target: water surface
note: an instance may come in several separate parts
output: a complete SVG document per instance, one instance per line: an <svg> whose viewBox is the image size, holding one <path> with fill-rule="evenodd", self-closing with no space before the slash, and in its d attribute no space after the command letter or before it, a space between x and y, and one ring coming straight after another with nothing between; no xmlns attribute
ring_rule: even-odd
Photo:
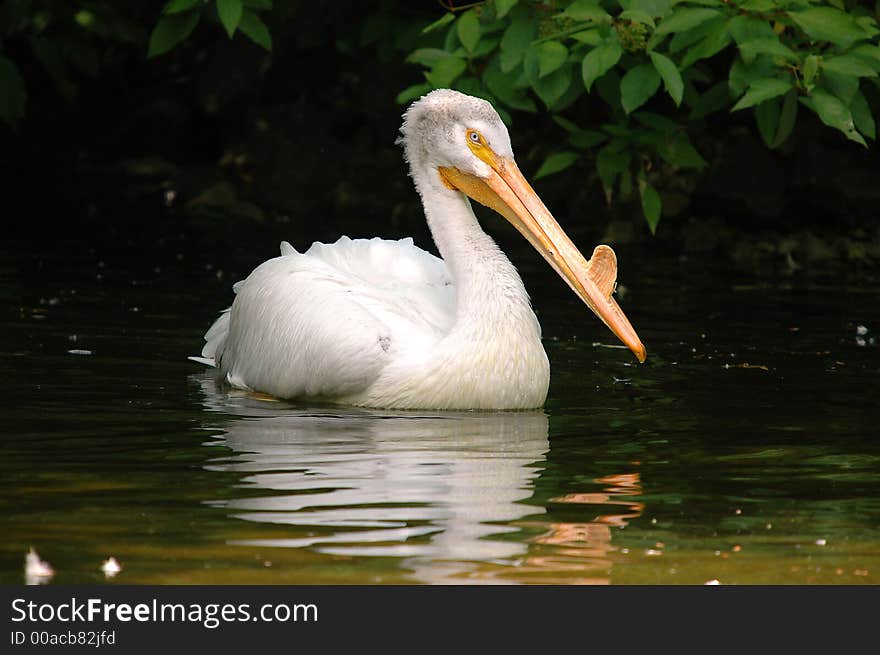
<svg viewBox="0 0 880 655"><path fill-rule="evenodd" d="M24 553L32 546L56 568L54 583L104 582L99 566L111 554L125 567L111 583L437 583L746 584L877 584L880 580L880 375L880 286L870 271L829 279L806 275L790 278L739 274L714 267L709 259L690 261L637 249L619 249L624 307L650 352L641 367L526 247L513 253L539 312L552 369L551 393L544 411L487 413L389 412L271 401L217 387L209 373L184 358L197 352L205 329L231 296L228 286L277 246L261 240L247 258L177 251L173 242L150 254L7 248L0 266L3 339L0 355L4 427L0 463L0 583L21 582Z"/></svg>

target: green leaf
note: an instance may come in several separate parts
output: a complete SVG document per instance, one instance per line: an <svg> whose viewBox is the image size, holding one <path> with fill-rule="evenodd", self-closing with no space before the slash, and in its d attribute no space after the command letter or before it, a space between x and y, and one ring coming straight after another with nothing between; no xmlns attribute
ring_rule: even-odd
<svg viewBox="0 0 880 655"><path fill-rule="evenodd" d="M600 98L611 108L613 113L618 113L623 111L620 99L620 84L621 78L617 71L612 69L596 81L595 86L597 92Z"/></svg>
<svg viewBox="0 0 880 655"><path fill-rule="evenodd" d="M533 49L537 58L539 73L539 77L545 77L559 68L565 63L568 57L568 49L563 45L556 41L548 41L536 45Z"/></svg>
<svg viewBox="0 0 880 655"><path fill-rule="evenodd" d="M632 117L642 124L647 126L658 132L669 133L676 132L680 130L682 126L678 123L664 116L651 112L642 110L633 113Z"/></svg>
<svg viewBox="0 0 880 655"><path fill-rule="evenodd" d="M598 0L576 0L561 14L565 17L573 19L577 21L584 21L603 22L610 19L610 15L600 6Z"/></svg>
<svg viewBox="0 0 880 655"><path fill-rule="evenodd" d="M717 83L698 96L691 106L692 110L689 118L692 120L699 120L728 106L730 99L730 94L728 84L725 80Z"/></svg>
<svg viewBox="0 0 880 655"><path fill-rule="evenodd" d="M686 69L698 61L715 55L730 43L731 37L727 28L728 26L726 21L718 24L716 28L707 35L704 39L688 50L679 65L682 70Z"/></svg>
<svg viewBox="0 0 880 655"><path fill-rule="evenodd" d="M625 19L634 22L646 25L654 29L656 25L652 17L647 13L641 10L635 9L629 9L620 13L618 17L620 19Z"/></svg>
<svg viewBox="0 0 880 655"><path fill-rule="evenodd" d="M729 22L729 31L736 43L740 45L747 42L759 39L779 39L767 19L759 18L755 16L743 15L737 15Z"/></svg>
<svg viewBox="0 0 880 655"><path fill-rule="evenodd" d="M521 7L517 7L511 14L512 19L511 23L505 31L500 43L501 54L500 59L501 71L507 73L513 71L521 62L535 35L535 22L531 20L529 12Z"/></svg>
<svg viewBox="0 0 880 655"><path fill-rule="evenodd" d="M445 50L437 48L420 48L410 53L406 58L407 62L421 65L427 67L432 67L440 60L453 55Z"/></svg>
<svg viewBox="0 0 880 655"><path fill-rule="evenodd" d="M804 97L800 99L801 103L808 107L817 114L821 121L830 127L840 130L848 139L867 146L862 136L856 130L851 112L840 99L820 89L816 89L810 97Z"/></svg>
<svg viewBox="0 0 880 655"><path fill-rule="evenodd" d="M642 105L655 94L660 84L661 78L653 65L644 63L628 71L621 81L621 101L624 111L629 114Z"/></svg>
<svg viewBox="0 0 880 655"><path fill-rule="evenodd" d="M572 133L569 137L569 142L575 147L586 150L594 147L607 139L607 135L597 131L587 130L582 130L578 132Z"/></svg>
<svg viewBox="0 0 880 655"><path fill-rule="evenodd" d="M445 88L450 86L454 80L464 72L467 66L466 61L458 57L450 56L438 61L430 71L424 74L429 83L435 88Z"/></svg>
<svg viewBox="0 0 880 655"><path fill-rule="evenodd" d="M660 156L665 160L676 167L683 168L701 169L708 165L706 161L694 147L685 132L681 131L675 134L671 139L662 143L658 149Z"/></svg>
<svg viewBox="0 0 880 655"><path fill-rule="evenodd" d="M619 42L616 37L612 37L607 41L588 52L584 58L582 64L582 75L585 87L589 92L595 80L602 76L620 60L623 52Z"/></svg>
<svg viewBox="0 0 880 655"><path fill-rule="evenodd" d="M552 119L569 133L569 143L575 147L586 150L595 146L607 139L607 135L601 132L583 129L570 121L558 115L554 115Z"/></svg>
<svg viewBox="0 0 880 655"><path fill-rule="evenodd" d="M785 96L780 114L775 136L769 147L775 149L782 145L789 137L796 123L797 111L799 106L797 89L792 88Z"/></svg>
<svg viewBox="0 0 880 655"><path fill-rule="evenodd" d="M821 77L821 86L827 91L839 98L844 104L848 106L859 87L859 78L849 75L845 75L826 70Z"/></svg>
<svg viewBox="0 0 880 655"><path fill-rule="evenodd" d="M149 40L147 57L152 58L167 52L186 39L192 32L200 20L200 13L196 11L186 13L178 13L162 16L157 23L150 36Z"/></svg>
<svg viewBox="0 0 880 655"><path fill-rule="evenodd" d="M431 91L433 87L429 84L423 83L421 84L411 85L399 93L396 97L396 103L403 105L413 101L421 97Z"/></svg>
<svg viewBox="0 0 880 655"><path fill-rule="evenodd" d="M576 32L570 35L571 38L579 43L582 43L594 47L599 45L602 41L602 37L598 28L590 28Z"/></svg>
<svg viewBox="0 0 880 655"><path fill-rule="evenodd" d="M427 34L436 30L452 22L455 18L455 14L450 12L445 14L425 27L421 31L422 34Z"/></svg>
<svg viewBox="0 0 880 655"><path fill-rule="evenodd" d="M804 60L801 68L803 80L805 84L810 84L814 79L819 68L820 57L813 55L808 55Z"/></svg>
<svg viewBox="0 0 880 655"><path fill-rule="evenodd" d="M780 115L780 102L778 98L774 98L763 102L755 107L755 116L758 129L762 139L767 146L771 147L774 140Z"/></svg>
<svg viewBox="0 0 880 655"><path fill-rule="evenodd" d="M778 37L774 36L773 38L761 38L752 40L739 44L739 48L741 55L746 63L751 63L757 55L765 54L782 58L792 62L798 62L798 56L789 48L779 41Z"/></svg>
<svg viewBox="0 0 880 655"><path fill-rule="evenodd" d="M662 209L662 201L657 191L644 178L643 174L639 173L638 186L643 214L652 234L655 234L661 217Z"/></svg>
<svg viewBox="0 0 880 655"><path fill-rule="evenodd" d="M714 33L722 26L727 25L729 19L722 14L688 30L675 33L669 43L668 49L670 53L675 54L695 44L704 39L709 35ZM659 42L663 37L652 36L648 46L651 48L655 41Z"/></svg>
<svg viewBox="0 0 880 655"><path fill-rule="evenodd" d="M476 77L468 76L459 77L454 84L453 88L468 95L489 100L491 103L493 100L481 83Z"/></svg>
<svg viewBox="0 0 880 655"><path fill-rule="evenodd" d="M672 0L617 0L623 10L636 10L641 11L652 16L661 16L668 13L672 4Z"/></svg>
<svg viewBox="0 0 880 655"><path fill-rule="evenodd" d="M216 4L218 15L229 37L232 38L242 18L243 8L242 0L216 0Z"/></svg>
<svg viewBox="0 0 880 655"><path fill-rule="evenodd" d="M562 98L571 85L572 77L569 67L563 67L546 76L533 81L532 87L548 109L552 109Z"/></svg>
<svg viewBox="0 0 880 655"><path fill-rule="evenodd" d="M576 162L580 156L578 153L570 151L563 151L554 153L548 156L535 174L536 179L562 171L568 168Z"/></svg>
<svg viewBox="0 0 880 655"><path fill-rule="evenodd" d="M475 50L471 53L471 57L475 59L485 57L492 53L498 45L500 38L498 37L486 36L481 38Z"/></svg>
<svg viewBox="0 0 880 655"><path fill-rule="evenodd" d="M759 104L772 98L782 95L790 90L793 85L791 79L767 78L754 80L745 94L734 106L730 111L736 111Z"/></svg>
<svg viewBox="0 0 880 655"><path fill-rule="evenodd" d="M812 7L806 10L787 12L790 18L814 41L828 41L842 48L847 48L855 42L866 39L868 36L851 15L831 7Z"/></svg>
<svg viewBox="0 0 880 655"><path fill-rule="evenodd" d="M867 38L872 38L878 34L880 34L880 28L878 28L877 20L873 17L865 15L857 16L855 20L858 25L862 28ZM859 10L857 7L853 7L853 13ZM875 15L879 14L875 9Z"/></svg>
<svg viewBox="0 0 880 655"><path fill-rule="evenodd" d="M778 68L771 57L761 57L757 58L750 66L740 57L735 58L728 75L728 82L732 96L737 97L743 94L747 90L751 83L758 79L774 77L778 74Z"/></svg>
<svg viewBox="0 0 880 655"><path fill-rule="evenodd" d="M460 16L456 25L458 37L465 49L469 52L473 52L479 43L481 31L479 17L474 9L470 9Z"/></svg>
<svg viewBox="0 0 880 655"><path fill-rule="evenodd" d="M707 21L720 15L719 11L713 9L703 8L682 8L676 10L670 15L661 21L654 32L657 36L673 33L684 32L703 24Z"/></svg>
<svg viewBox="0 0 880 655"><path fill-rule="evenodd" d="M499 100L512 108L524 111L535 112L537 108L534 100L526 95L524 87L518 85L518 76L503 73L500 69L498 62L495 61L484 69L482 78L483 82L491 93Z"/></svg>
<svg viewBox="0 0 880 655"><path fill-rule="evenodd" d="M24 115L26 100L26 94L23 81L14 63L0 54L0 118L11 125Z"/></svg>
<svg viewBox="0 0 880 655"><path fill-rule="evenodd" d="M515 5L517 4L518 0L495 0L494 5L495 5L496 17L500 19L504 18Z"/></svg>
<svg viewBox="0 0 880 655"><path fill-rule="evenodd" d="M873 66L860 57L852 55L842 55L823 59L821 64L822 70L858 77L877 77L877 72Z"/></svg>
<svg viewBox="0 0 880 655"><path fill-rule="evenodd" d="M247 7L253 8L255 9L268 11L273 8L273 0L243 0L243 4Z"/></svg>
<svg viewBox="0 0 880 655"><path fill-rule="evenodd" d="M863 134L872 140L876 140L876 128L874 119L870 108L864 96L861 92L857 92L853 97L850 107L855 127Z"/></svg>
<svg viewBox="0 0 880 655"><path fill-rule="evenodd" d="M873 66L876 70L880 71L880 47L870 44L861 44L851 49L848 54L854 56L856 56Z"/></svg>
<svg viewBox="0 0 880 655"><path fill-rule="evenodd" d="M615 139L598 151L596 158L596 169L602 183L605 193L607 202L611 203L611 196L616 178L620 174L628 168L631 158L631 154L629 150L620 151L621 143Z"/></svg>
<svg viewBox="0 0 880 655"><path fill-rule="evenodd" d="M174 14L188 11L203 4L203 0L172 0L166 4L163 10L163 14Z"/></svg>
<svg viewBox="0 0 880 655"><path fill-rule="evenodd" d="M260 17L248 9L244 9L239 25L239 29L249 38L255 43L268 51L272 50L272 40L271 35L267 27Z"/></svg>
<svg viewBox="0 0 880 655"><path fill-rule="evenodd" d="M648 53L655 68L660 75L664 83L664 87L677 106L681 104L683 95L684 85L680 72L672 60L657 52L652 51Z"/></svg>

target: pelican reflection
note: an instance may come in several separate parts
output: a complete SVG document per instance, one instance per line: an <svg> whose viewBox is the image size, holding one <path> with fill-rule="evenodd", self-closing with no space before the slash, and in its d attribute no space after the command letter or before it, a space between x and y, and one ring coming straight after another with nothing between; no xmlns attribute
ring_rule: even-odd
<svg viewBox="0 0 880 655"><path fill-rule="evenodd" d="M528 503L549 448L547 416L542 412L393 413L352 409L304 409L217 390L211 378L196 378L203 389L205 408L223 413L215 425L224 431L211 445L226 445L234 454L208 462L209 470L238 472L245 496L210 503L224 508L238 519L290 527L289 531L272 530L269 536L232 542L251 546L307 548L330 555L398 557L420 582L441 582L471 575L483 562L512 562L525 556L530 545L522 539L501 539L502 534L522 529L511 524L529 517L535 521L546 509Z"/></svg>

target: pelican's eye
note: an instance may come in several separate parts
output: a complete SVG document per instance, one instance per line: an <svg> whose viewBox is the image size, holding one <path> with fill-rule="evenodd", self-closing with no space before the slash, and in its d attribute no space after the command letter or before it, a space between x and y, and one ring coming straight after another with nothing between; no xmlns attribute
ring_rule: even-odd
<svg viewBox="0 0 880 655"><path fill-rule="evenodd" d="M484 140L481 134L476 130L472 129L468 129L466 133L467 137L473 144L478 145L486 145Z"/></svg>
<svg viewBox="0 0 880 655"><path fill-rule="evenodd" d="M474 129L468 129L466 133L467 144L471 151L475 156L495 169L498 170L500 164L497 156L490 147L481 133Z"/></svg>

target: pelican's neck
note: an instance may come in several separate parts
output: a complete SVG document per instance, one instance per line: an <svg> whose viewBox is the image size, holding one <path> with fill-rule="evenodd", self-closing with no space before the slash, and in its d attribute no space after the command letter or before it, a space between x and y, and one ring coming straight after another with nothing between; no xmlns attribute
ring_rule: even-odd
<svg viewBox="0 0 880 655"><path fill-rule="evenodd" d="M437 172L423 170L423 174L414 176L422 201L428 224L437 247L448 268L456 286L456 324L454 329L461 330L477 329L482 332L500 329L505 325L537 324L522 282L514 266L495 243L481 228L465 195L458 191L448 189L441 181Z"/></svg>

